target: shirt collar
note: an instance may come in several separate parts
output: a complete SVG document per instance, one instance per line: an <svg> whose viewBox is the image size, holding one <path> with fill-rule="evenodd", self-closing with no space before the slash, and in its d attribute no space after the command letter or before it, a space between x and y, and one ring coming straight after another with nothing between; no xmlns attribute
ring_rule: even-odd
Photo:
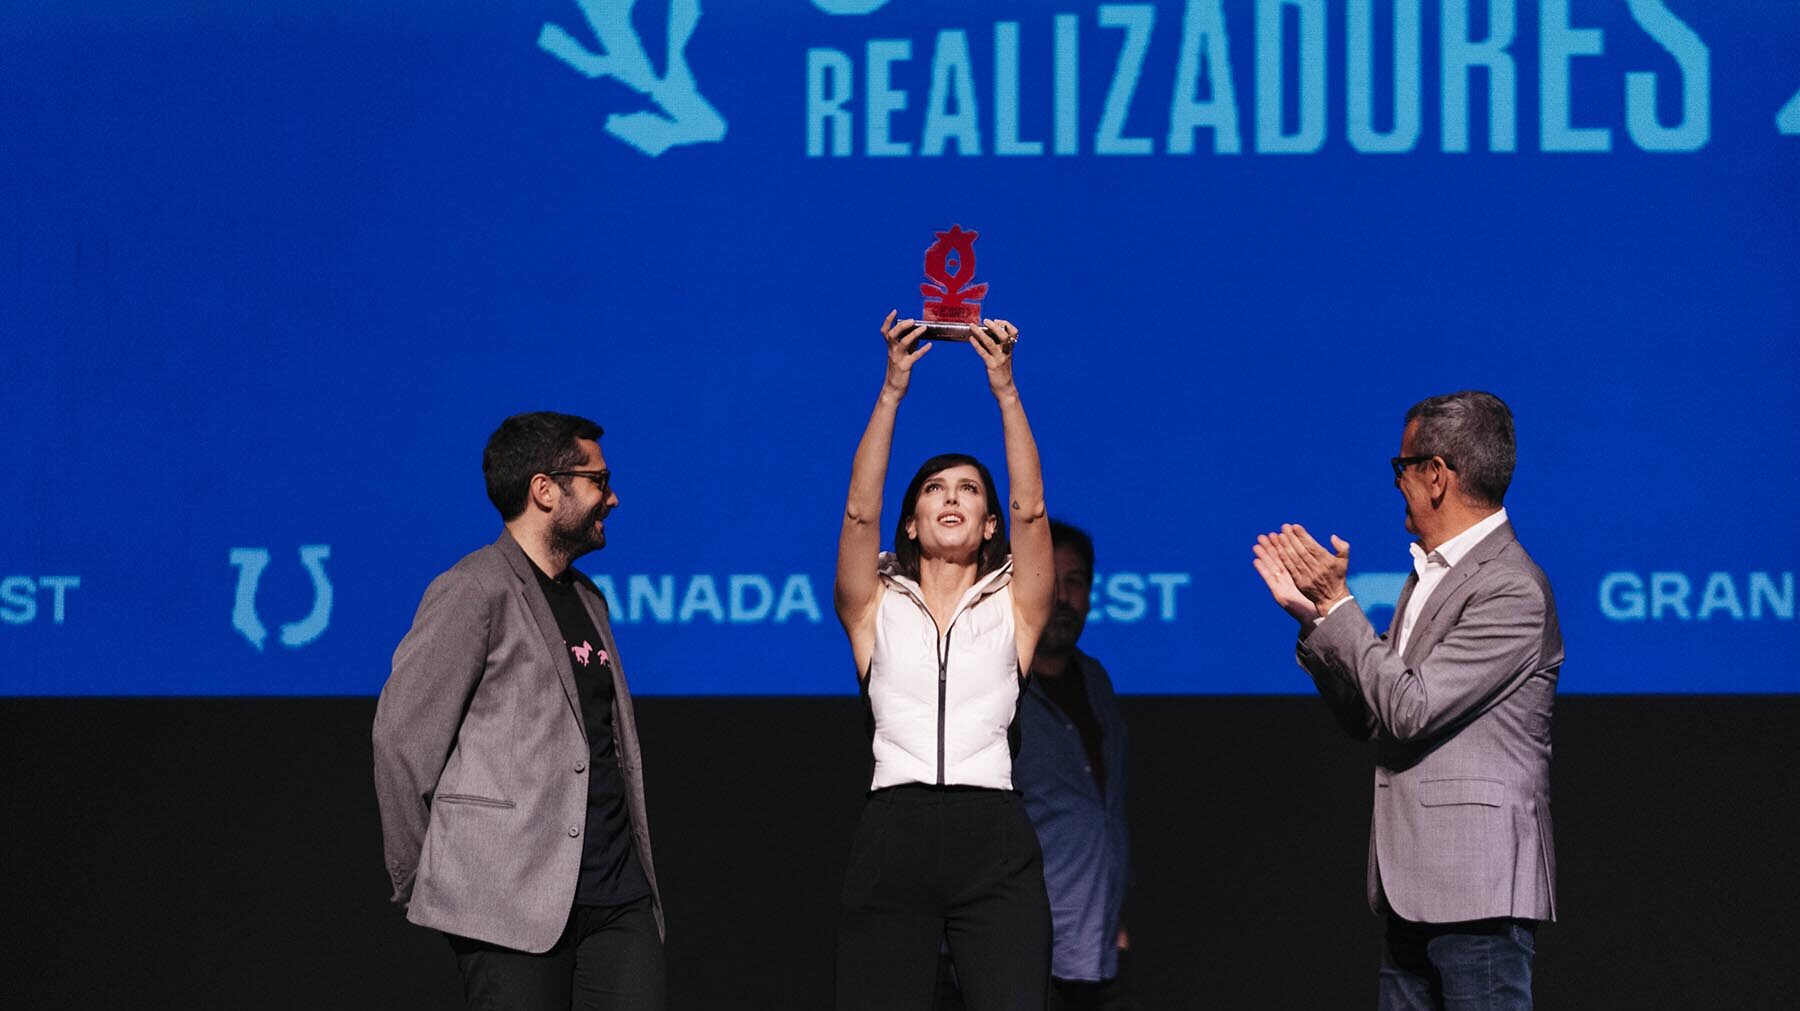
<svg viewBox="0 0 1800 1011"><path fill-rule="evenodd" d="M1415 571L1423 576L1429 567L1436 566L1446 569L1454 567L1471 549L1495 530L1508 521L1506 510L1502 508L1446 541L1433 551L1427 553L1417 541L1408 546L1414 560Z"/></svg>

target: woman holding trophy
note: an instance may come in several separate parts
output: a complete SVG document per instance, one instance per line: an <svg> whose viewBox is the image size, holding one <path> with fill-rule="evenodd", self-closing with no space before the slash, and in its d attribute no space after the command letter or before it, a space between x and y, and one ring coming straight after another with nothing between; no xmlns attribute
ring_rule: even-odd
<svg viewBox="0 0 1800 1011"><path fill-rule="evenodd" d="M1023 677L1053 605L1053 560L1038 453L1014 382L1011 357L1019 331L1004 320L987 320L967 328L1001 413L1010 493L1004 510L989 470L973 457L948 453L921 465L903 496L891 553L879 553L882 495L896 417L915 365L933 346L919 343L927 328L889 313L881 328L887 348L886 379L856 452L839 546L834 605L850 641L871 721L874 764L871 792L852 845L842 900L836 961L838 1009L929 1008L941 945L947 942L969 1011L1042 1011L1046 998L1051 930L1038 841L1012 782L1013 728Z"/></svg>

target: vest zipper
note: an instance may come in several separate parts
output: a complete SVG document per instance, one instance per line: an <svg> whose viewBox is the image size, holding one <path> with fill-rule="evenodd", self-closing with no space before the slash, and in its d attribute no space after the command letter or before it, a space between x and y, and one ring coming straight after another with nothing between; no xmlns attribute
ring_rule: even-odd
<svg viewBox="0 0 1800 1011"><path fill-rule="evenodd" d="M937 719L937 785L945 785L946 775L946 722L947 700L947 666L949 651L950 634L953 632L954 622L952 628L940 635Z"/></svg>

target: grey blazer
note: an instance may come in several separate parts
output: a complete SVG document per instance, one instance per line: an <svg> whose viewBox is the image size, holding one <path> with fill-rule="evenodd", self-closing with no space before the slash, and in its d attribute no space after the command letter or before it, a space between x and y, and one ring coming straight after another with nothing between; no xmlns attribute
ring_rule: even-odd
<svg viewBox="0 0 1800 1011"><path fill-rule="evenodd" d="M1564 653L1552 592L1545 575L1520 546L1509 523L1501 525L1452 567L1424 605L1403 657L1393 649L1417 576L1406 582L1388 632L1378 637L1355 602L1344 604L1301 639L1297 657L1340 722L1354 737L1378 741L1368 874L1370 907L1417 922L1446 923L1498 917L1555 920L1554 857L1548 777L1553 700Z"/></svg>
<svg viewBox="0 0 1800 1011"><path fill-rule="evenodd" d="M494 543L465 557L428 586L411 628L394 653L391 676L380 694L373 729L375 785L393 897L413 923L535 954L551 948L565 927L577 885L586 819L589 748L569 654L528 557L507 532ZM647 828L639 743L628 690L602 597L583 576L578 589L612 662L614 686L613 729L636 854L649 883L659 931L664 923Z"/></svg>

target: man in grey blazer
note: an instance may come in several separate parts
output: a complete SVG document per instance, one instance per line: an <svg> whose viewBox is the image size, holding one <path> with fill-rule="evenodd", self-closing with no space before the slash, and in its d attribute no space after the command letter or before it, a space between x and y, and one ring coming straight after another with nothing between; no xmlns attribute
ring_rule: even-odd
<svg viewBox="0 0 1800 1011"><path fill-rule="evenodd" d="M1548 776L1552 706L1563 650L1550 583L1517 541L1502 504L1516 462L1513 417L1505 404L1491 394L1467 391L1424 400L1407 411L1400 455L1390 462L1404 501L1414 563L1387 633L1378 635L1346 588L1349 545L1333 535L1329 551L1296 524L1258 538L1254 564L1275 598L1302 625L1297 657L1340 723L1356 738L1377 740L1368 883L1370 906L1388 917L1379 994L1380 1009L1529 1009L1536 924L1555 918L1554 867Z"/></svg>
<svg viewBox="0 0 1800 1011"><path fill-rule="evenodd" d="M661 905L652 863L637 733L604 599L571 561L605 544L605 520L619 502L598 443L602 429L584 418L546 412L509 417L489 439L482 462L488 491L506 526L498 541L467 556L429 585L377 704L373 733L375 782L393 896L410 921L445 932L458 959L470 1008L662 1010L666 997Z"/></svg>

